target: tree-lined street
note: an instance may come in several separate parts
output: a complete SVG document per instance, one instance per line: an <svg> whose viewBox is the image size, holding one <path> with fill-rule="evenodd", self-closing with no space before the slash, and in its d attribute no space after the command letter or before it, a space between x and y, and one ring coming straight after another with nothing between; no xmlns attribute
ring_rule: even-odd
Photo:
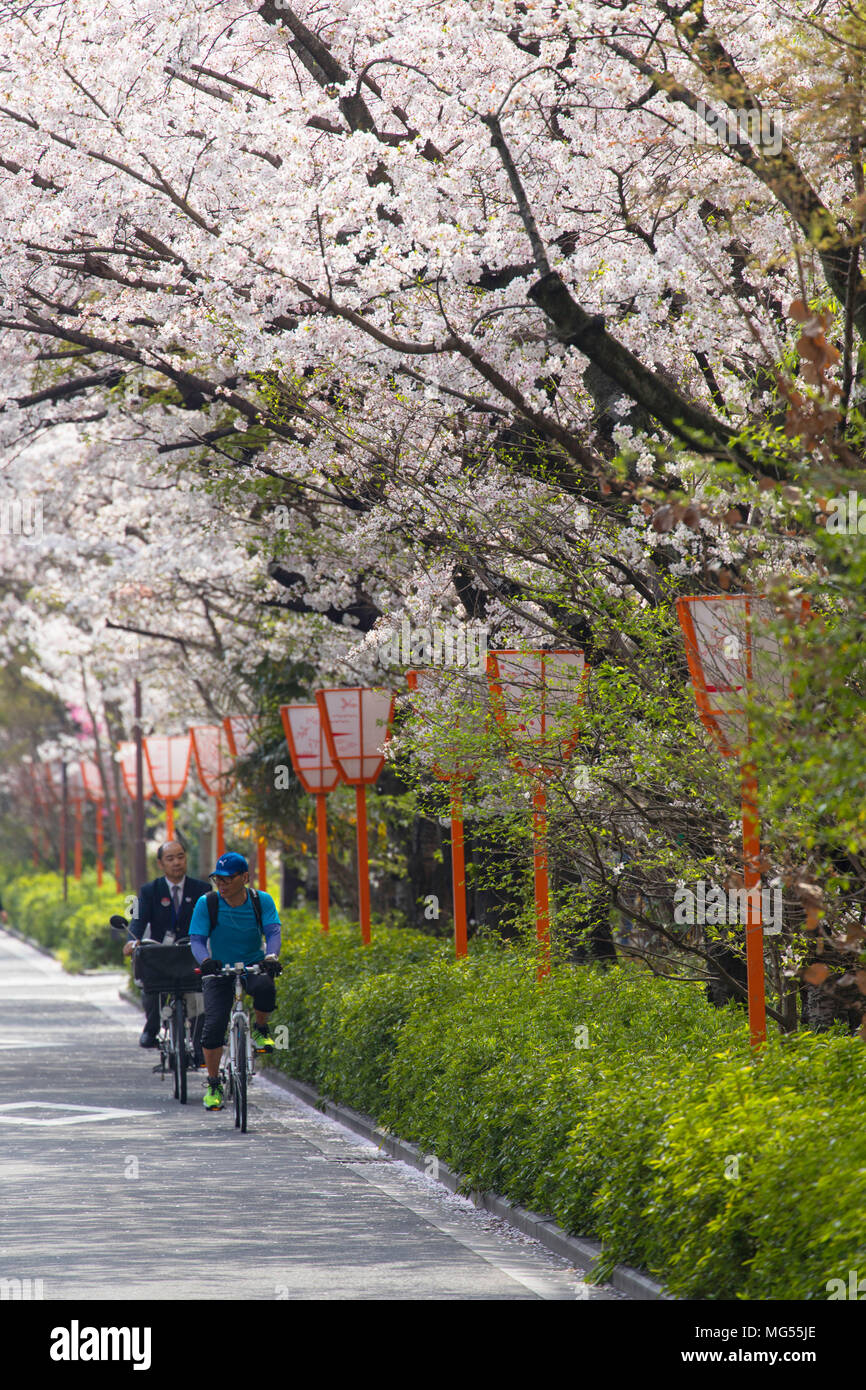
<svg viewBox="0 0 866 1390"><path fill-rule="evenodd" d="M866 264L866 10L840 0L215 0L0 0L0 919L55 955L50 962L3 938L0 1137L11 1175L9 1278L41 1278L63 1298L198 1296L208 1278L220 1299L575 1299L574 1277L262 1083L245 1145L217 1108L243 1050L222 1058L232 969L260 965L251 1037L296 1082L438 1155L472 1188L551 1215L567 1235L598 1242L603 1273L634 1265L684 1302L828 1302L866 1267L866 1050ZM190 1041L210 1067L207 1095L178 1107L135 1046L141 1020L115 997L127 929L175 952L151 952L144 1049L154 1042L160 990L199 991L184 932L208 981L206 1017Z"/></svg>

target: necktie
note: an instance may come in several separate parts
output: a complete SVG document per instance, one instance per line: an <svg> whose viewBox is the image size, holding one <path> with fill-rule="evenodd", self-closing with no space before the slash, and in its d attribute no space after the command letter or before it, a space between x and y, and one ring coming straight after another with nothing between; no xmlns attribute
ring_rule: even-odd
<svg viewBox="0 0 866 1390"><path fill-rule="evenodd" d="M180 907L180 894L181 890L180 885L173 885L171 890L172 894L175 923L179 917Z"/></svg>

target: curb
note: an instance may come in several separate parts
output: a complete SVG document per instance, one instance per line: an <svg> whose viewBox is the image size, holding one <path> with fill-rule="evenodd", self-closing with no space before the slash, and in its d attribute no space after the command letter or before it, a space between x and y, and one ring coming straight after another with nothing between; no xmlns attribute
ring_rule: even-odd
<svg viewBox="0 0 866 1390"><path fill-rule="evenodd" d="M40 943L14 927L7 924L3 924L0 929L10 935L22 942L30 946L46 956L57 959L55 952Z"/></svg>
<svg viewBox="0 0 866 1390"><path fill-rule="evenodd" d="M56 950L46 947L36 940L18 929L5 924L0 924L0 932L4 932L61 964ZM90 968L79 971L65 972L72 976L92 976L100 974L109 969L114 968L109 966Z"/></svg>
<svg viewBox="0 0 866 1390"><path fill-rule="evenodd" d="M599 1242L569 1235L553 1221L492 1192L460 1192L461 1177L438 1158L435 1162L437 1180L454 1193L468 1196L475 1206L500 1218L590 1275L603 1249ZM400 1139L379 1128L373 1118L321 1097L312 1086L288 1077L275 1068L268 1067L261 1074L309 1106L345 1125L394 1157L429 1175L431 1155L424 1154L416 1145ZM616 1265L606 1282L635 1300L648 1301L673 1301L661 1285L642 1272L625 1265Z"/></svg>

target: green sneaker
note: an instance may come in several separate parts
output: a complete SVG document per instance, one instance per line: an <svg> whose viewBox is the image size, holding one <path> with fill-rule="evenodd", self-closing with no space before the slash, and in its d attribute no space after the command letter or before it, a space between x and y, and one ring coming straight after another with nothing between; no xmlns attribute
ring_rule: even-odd
<svg viewBox="0 0 866 1390"><path fill-rule="evenodd" d="M224 1108L223 1091L222 1086L219 1080L214 1081L208 1080L203 1100L204 1108L215 1111Z"/></svg>
<svg viewBox="0 0 866 1390"><path fill-rule="evenodd" d="M254 1021L251 1027L251 1038L255 1049L259 1052L273 1052L275 1045L274 1040L270 1035L267 1023L261 1027Z"/></svg>

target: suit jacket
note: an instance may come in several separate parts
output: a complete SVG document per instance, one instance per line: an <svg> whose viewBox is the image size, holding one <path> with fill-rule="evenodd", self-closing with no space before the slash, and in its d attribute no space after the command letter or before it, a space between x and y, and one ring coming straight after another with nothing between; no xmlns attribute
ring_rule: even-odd
<svg viewBox="0 0 866 1390"><path fill-rule="evenodd" d="M162 942L167 931L172 930L176 937L187 936L195 902L203 895L212 890L210 884L187 876L184 882L179 914L175 920L171 895L171 886L164 875L143 886L140 891L138 901L138 913L131 923L131 934L141 939L149 926L151 939Z"/></svg>

